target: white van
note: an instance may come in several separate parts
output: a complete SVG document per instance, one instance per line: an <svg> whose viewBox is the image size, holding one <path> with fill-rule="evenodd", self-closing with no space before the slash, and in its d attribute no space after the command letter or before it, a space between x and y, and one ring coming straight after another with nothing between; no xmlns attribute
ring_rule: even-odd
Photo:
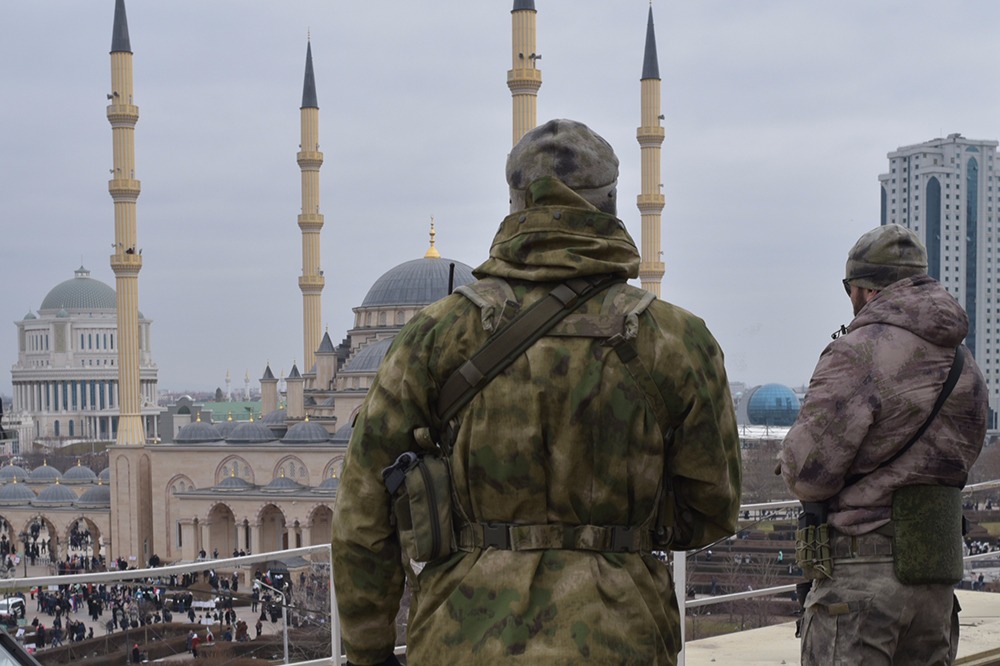
<svg viewBox="0 0 1000 666"><path fill-rule="evenodd" d="M24 599L17 597L8 597L6 598L0 599L0 616L8 615L12 615L16 617L25 617L25 612L26 608Z"/></svg>

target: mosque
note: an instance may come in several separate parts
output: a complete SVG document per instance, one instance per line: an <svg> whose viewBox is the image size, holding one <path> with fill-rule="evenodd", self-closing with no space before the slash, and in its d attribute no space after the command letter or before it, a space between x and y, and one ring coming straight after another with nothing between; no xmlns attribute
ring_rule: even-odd
<svg viewBox="0 0 1000 666"><path fill-rule="evenodd" d="M112 91L107 109L114 147L114 170L109 186L115 209L114 268L115 289L92 278L84 267L49 292L39 309L18 320L19 358L13 369L14 405L4 425L13 425L23 442L42 437L76 436L116 441L108 449L109 467L98 474L80 464L62 473L47 464L30 471L13 464L0 468L0 539L15 543L39 524L47 532L54 557L65 558L70 540L83 532L108 561L123 558L133 566L143 566L154 553L163 561L193 560L201 553L263 552L328 542L340 470L354 417L394 336L420 309L474 279L469 265L439 256L431 224L429 248L423 256L390 269L373 284L354 312L354 325L338 345L321 328L321 294L326 281L319 260L323 217L319 209L319 114L311 50L307 44L298 161L302 178L302 201L298 224L302 233L303 367L292 366L283 391L268 364L261 375L261 415L246 422L223 419L187 400L166 410L156 404L157 369L150 344L152 323L138 311L137 282L143 259L137 248L136 200L141 186L134 171L134 129L139 113L133 97L131 51L124 0L116 0L111 48ZM640 85L641 125L636 132L641 151L641 191L636 198L641 217L641 285L658 296L664 267L660 259L660 227L664 198L660 191L660 150L664 137L660 107L660 86L652 12L650 7ZM512 11L512 66L506 78L512 95L513 143L536 125L537 96L542 80L536 56L535 0L514 0Z"/></svg>

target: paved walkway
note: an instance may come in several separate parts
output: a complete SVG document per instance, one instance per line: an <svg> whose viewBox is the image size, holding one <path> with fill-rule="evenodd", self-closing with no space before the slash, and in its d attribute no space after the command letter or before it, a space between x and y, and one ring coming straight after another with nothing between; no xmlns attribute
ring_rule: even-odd
<svg viewBox="0 0 1000 666"><path fill-rule="evenodd" d="M798 664L800 660L799 649L799 639L795 638L794 621L759 629L751 630L688 642L685 651L685 666L717 666L721 664L739 664L743 666L785 664ZM961 632L958 653L958 660L1000 648L1000 594L959 590L957 595L963 610L960 615Z"/></svg>

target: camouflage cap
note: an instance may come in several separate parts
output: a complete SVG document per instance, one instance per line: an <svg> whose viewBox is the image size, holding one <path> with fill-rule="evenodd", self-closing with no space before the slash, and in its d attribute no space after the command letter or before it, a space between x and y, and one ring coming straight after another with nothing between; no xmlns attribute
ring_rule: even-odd
<svg viewBox="0 0 1000 666"><path fill-rule="evenodd" d="M882 289L899 280L918 275L927 274L927 255L925 247L914 233L905 227L895 224L888 224L876 228L862 235L850 251L846 265L846 279L856 286L871 289Z"/></svg>
<svg viewBox="0 0 1000 666"><path fill-rule="evenodd" d="M512 150L507 160L506 174L511 193L512 212L524 208L524 193L531 183L542 177L555 177L600 210L616 214L616 190L619 161L609 143L582 123L565 119L554 119L526 133Z"/></svg>

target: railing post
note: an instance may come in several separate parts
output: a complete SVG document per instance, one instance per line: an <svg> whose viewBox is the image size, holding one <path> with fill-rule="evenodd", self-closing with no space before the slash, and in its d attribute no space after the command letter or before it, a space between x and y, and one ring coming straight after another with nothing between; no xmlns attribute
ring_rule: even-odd
<svg viewBox="0 0 1000 666"><path fill-rule="evenodd" d="M680 622L679 624L680 636L680 650L677 657L677 666L684 666L685 662L685 652L684 648L685 642L686 606L686 551L672 551L674 591L678 606Z"/></svg>

